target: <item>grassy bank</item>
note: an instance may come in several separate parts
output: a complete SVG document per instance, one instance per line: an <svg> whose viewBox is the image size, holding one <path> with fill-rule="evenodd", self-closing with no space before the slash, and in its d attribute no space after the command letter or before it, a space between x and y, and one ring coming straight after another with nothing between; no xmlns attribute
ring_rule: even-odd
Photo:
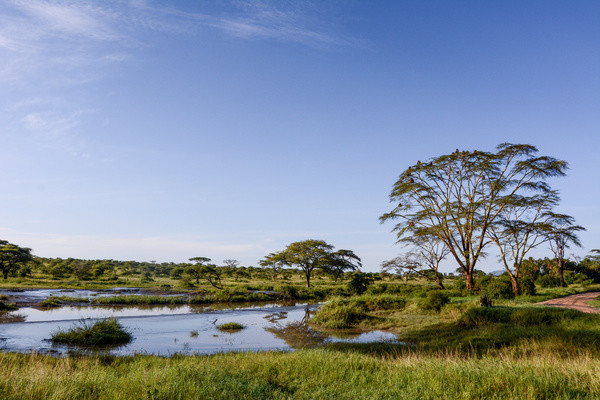
<svg viewBox="0 0 600 400"><path fill-rule="evenodd" d="M0 397L7 400L18 399L193 399L200 398L223 399L434 399L442 398L463 399L573 399L596 399L600 397L600 360L585 354L573 358L558 359L550 354L520 358L507 354L502 357L467 358L444 354L433 356L391 353L385 355L365 354L356 351L304 350L293 353L251 353L163 358L148 356L117 358L56 358L34 355L0 354Z"/></svg>

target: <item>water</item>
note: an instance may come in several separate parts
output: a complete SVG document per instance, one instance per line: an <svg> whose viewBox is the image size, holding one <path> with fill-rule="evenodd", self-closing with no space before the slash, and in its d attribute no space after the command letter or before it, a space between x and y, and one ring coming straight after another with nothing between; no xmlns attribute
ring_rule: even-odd
<svg viewBox="0 0 600 400"><path fill-rule="evenodd" d="M387 332L375 331L342 337L322 333L309 328L305 322L317 308L319 304L304 304L288 305L264 303L240 307L192 306L149 306L103 307L99 306L63 307L47 310L24 308L5 314L6 323L0 323L0 349L6 351L51 353L60 355L75 351L89 353L106 353L116 355L129 355L140 353L168 356L178 353L193 354L197 353L206 354L233 351L289 350L300 347L313 346L334 342L363 342L396 341L396 336ZM119 347L96 349L85 349L64 345L55 345L48 340L53 332L59 329L66 330L79 323L81 319L95 320L111 316L117 317L122 325L133 334L134 340L129 344ZM220 332L216 326L228 322L242 323L246 328L236 332Z"/></svg>

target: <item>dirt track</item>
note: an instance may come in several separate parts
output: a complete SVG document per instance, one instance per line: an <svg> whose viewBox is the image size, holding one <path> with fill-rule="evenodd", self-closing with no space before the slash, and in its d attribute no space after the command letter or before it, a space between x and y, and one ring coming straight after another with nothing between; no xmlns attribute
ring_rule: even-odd
<svg viewBox="0 0 600 400"><path fill-rule="evenodd" d="M560 298L553 299L542 302L535 304L541 304L556 307L568 308L573 309L587 313L600 313L600 309L591 306L585 303L590 300L592 300L599 296L600 296L600 292L587 292L589 293L584 293L572 295Z"/></svg>

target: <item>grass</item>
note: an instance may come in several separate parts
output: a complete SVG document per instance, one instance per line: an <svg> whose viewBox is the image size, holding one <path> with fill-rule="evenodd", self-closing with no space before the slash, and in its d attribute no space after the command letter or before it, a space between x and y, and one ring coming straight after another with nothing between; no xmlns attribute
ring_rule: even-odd
<svg viewBox="0 0 600 400"><path fill-rule="evenodd" d="M132 304L147 305L166 304L170 305L179 304L185 304L188 302L186 297L182 296L163 296L153 295L155 296L147 295L117 295L119 296L96 297L91 300L92 304L113 305L127 305Z"/></svg>
<svg viewBox="0 0 600 400"><path fill-rule="evenodd" d="M218 325L217 324L217 328L222 331L237 331L241 330L245 328L245 326L239 323L235 322L228 322L230 323L226 323Z"/></svg>
<svg viewBox="0 0 600 400"><path fill-rule="evenodd" d="M388 399L596 399L600 397L600 360L590 355L581 355L568 359L559 358L550 353L536 356L520 357L508 353L501 357L466 358L451 354L422 355L390 351L384 354L345 350L302 350L292 353L245 353L165 358L150 356L141 356L117 358L108 357L60 358L36 355L0 353L0 398L7 400L26 399L37 400L45 399L62 400L79 398L84 399L193 399L200 398L223 399Z"/></svg>
<svg viewBox="0 0 600 400"><path fill-rule="evenodd" d="M60 307L61 305L61 303L59 299L51 296L49 297L41 302L40 301L40 306L46 308L53 308Z"/></svg>
<svg viewBox="0 0 600 400"><path fill-rule="evenodd" d="M120 324L116 318L113 317L98 321L92 324L84 320L80 321L78 325L66 331L58 330L52 334L52 341L55 343L85 346L114 345L129 343L132 339L132 335Z"/></svg>
<svg viewBox="0 0 600 400"><path fill-rule="evenodd" d="M15 303L8 303L4 301L0 301L0 311L13 311L18 309L18 308Z"/></svg>

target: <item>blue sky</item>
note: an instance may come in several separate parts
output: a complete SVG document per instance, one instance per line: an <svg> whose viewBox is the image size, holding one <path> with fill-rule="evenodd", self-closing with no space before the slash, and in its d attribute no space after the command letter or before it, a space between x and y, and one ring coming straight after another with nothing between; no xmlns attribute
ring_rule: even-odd
<svg viewBox="0 0 600 400"><path fill-rule="evenodd" d="M377 270L381 262L400 253L389 225L379 225L378 217L389 209L387 196L396 177L411 163L458 149L492 150L500 142L534 143L542 153L569 161L569 176L550 182L561 191L561 209L589 230L581 235L584 247L577 255L600 246L600 156L600 3L593 1L396 1L274 2L122 1L4 1L0 2L0 123L2 186L0 197L0 237L31 248L39 256L177 261L204 255L216 261L234 257L247 266L291 242L311 238L325 239L338 248L350 248L363 258L366 270ZM482 262L483 269L497 269L494 256Z"/></svg>

